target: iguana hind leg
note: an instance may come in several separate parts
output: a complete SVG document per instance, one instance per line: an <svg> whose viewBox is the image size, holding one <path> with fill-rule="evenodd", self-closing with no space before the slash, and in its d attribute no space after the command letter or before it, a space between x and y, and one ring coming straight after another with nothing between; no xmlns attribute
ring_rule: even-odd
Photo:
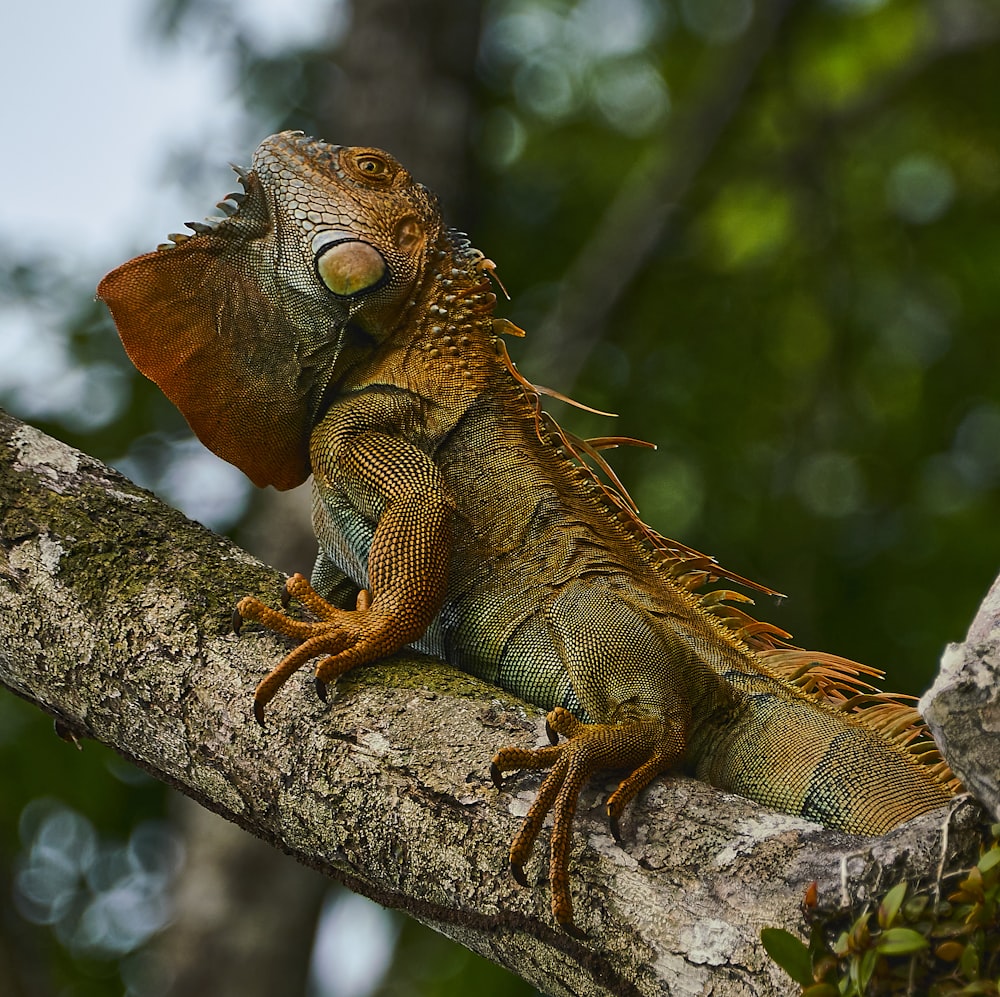
<svg viewBox="0 0 1000 997"><path fill-rule="evenodd" d="M627 803L658 774L673 766L684 753L683 737L676 728L661 721L649 719L631 719L615 724L588 724L580 721L564 708L558 707L546 716L550 740L562 733L568 740L538 749L507 747L497 752L491 763L491 776L498 787L502 786L502 773L520 768L551 768L510 849L511 873L520 884L527 885L523 870L547 813L553 811L553 826L550 841L550 883L553 914L558 923L569 929L573 921L568 872L571 830L579 795L588 778L601 769L628 768L630 773L608 800L607 808L614 834L618 838L618 819Z"/></svg>

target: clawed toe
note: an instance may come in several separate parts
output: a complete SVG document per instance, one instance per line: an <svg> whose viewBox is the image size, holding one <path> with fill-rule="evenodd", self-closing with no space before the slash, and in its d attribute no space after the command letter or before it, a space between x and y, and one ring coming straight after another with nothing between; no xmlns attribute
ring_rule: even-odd
<svg viewBox="0 0 1000 997"><path fill-rule="evenodd" d="M549 877L553 916L570 935L583 938L583 933L573 924L572 903L569 887L569 862L572 824L580 792L592 773L609 768L626 768L631 771L608 801L608 815L612 837L621 845L620 816L625 806L656 774L668 768L683 753L683 742L676 728L656 720L635 719L616 724L584 724L566 710L559 707L548 714L545 730L551 746L532 749L505 747L496 754L490 768L491 779L499 789L503 784L502 772L518 768L550 768L511 846L509 860L510 873L518 884L527 886L524 867L547 815L551 810L553 823L550 839ZM560 733L567 739L557 744Z"/></svg>
<svg viewBox="0 0 1000 997"><path fill-rule="evenodd" d="M253 704L253 713L256 721L261 728L264 728L264 709L265 705L263 702L255 700Z"/></svg>
<svg viewBox="0 0 1000 997"><path fill-rule="evenodd" d="M314 687L320 700L326 703L328 696L327 686L353 667L390 654L397 649L400 638L394 631L399 628L392 614L377 609L367 593L357 599L361 611L347 611L329 603L318 594L303 575L295 574L287 580L281 599L282 606L287 608L293 600L300 603L314 619L308 620L297 619L283 611L274 610L253 597L240 599L233 616L233 625L237 633L245 621L257 622L266 629L299 642L258 684L254 698L254 714L258 722L262 723L263 709L295 671L314 658L325 655L316 666Z"/></svg>

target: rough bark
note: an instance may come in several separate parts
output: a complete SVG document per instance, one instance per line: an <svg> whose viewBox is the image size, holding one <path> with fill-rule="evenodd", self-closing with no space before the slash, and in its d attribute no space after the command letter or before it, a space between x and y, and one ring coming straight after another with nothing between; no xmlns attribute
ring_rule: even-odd
<svg viewBox="0 0 1000 997"><path fill-rule="evenodd" d="M942 657L941 670L933 686L920 701L920 709L942 750L949 759L958 777L996 819L1000 822L1000 578L997 578L984 600L963 643L949 644Z"/></svg>
<svg viewBox="0 0 1000 997"><path fill-rule="evenodd" d="M585 937L573 938L552 925L545 888L519 889L505 873L507 846L539 780L528 772L499 794L488 781L488 756L503 743L537 744L544 739L541 713L492 687L415 653L400 655L347 676L327 706L318 701L306 674L295 678L271 705L266 730L253 723L249 707L254 684L284 650L269 633L231 634L231 608L241 594L278 592L279 575L95 461L0 412L0 682L57 718L62 730L101 741L215 812L380 903L403 910L554 994L661 994L782 995L797 989L767 958L758 941L761 926L798 926L805 885L816 879L823 906L861 901L892 880L933 878L941 867L969 860L976 846L978 810L970 805L930 815L881 839L851 837L771 812L686 778L660 779L638 802L624 820L625 848L615 845L600 809L614 780L600 780L585 792L577 819L572 868L577 921ZM536 855L527 872L538 879L545 865Z"/></svg>

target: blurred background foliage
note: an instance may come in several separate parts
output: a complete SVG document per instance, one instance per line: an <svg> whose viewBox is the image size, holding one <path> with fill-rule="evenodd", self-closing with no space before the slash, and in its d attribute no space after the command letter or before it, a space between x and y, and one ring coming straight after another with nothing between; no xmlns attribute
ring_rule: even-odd
<svg viewBox="0 0 1000 997"><path fill-rule="evenodd" d="M613 461L651 525L788 594L787 604L760 609L804 642L884 667L891 688L917 693L929 683L944 643L961 638L1000 561L1000 406L997 272L1000 267L1000 4L986 0L330 0L322 32L305 44L277 49L243 22L236 0L149 0L149 22L166 47L213 36L246 112L246 158L262 135L290 126L339 142L384 145L442 195L448 217L494 260L513 300L499 309L530 334L509 348L527 375L620 416L615 423L574 411L555 413L582 436L619 432L655 441L660 451L620 450ZM429 931L345 894L180 801L94 744L79 752L53 736L47 720L4 692L0 700L0 992L16 995L312 994L317 995L518 993L524 985ZM238 473L207 455L166 400L130 367L92 290L101 273L68 272L57 259L0 249L4 315L28 316L17 370L0 370L0 404L112 465L289 571L306 569L312 556L301 498L254 494ZM196 189L216 165L182 144L164 152L165 182ZM200 200L189 217L211 212Z"/></svg>

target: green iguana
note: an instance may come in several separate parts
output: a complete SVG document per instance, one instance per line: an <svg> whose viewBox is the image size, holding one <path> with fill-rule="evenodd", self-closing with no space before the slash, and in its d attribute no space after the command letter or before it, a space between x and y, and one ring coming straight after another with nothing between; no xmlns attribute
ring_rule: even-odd
<svg viewBox="0 0 1000 997"><path fill-rule="evenodd" d="M772 807L854 833L877 834L946 802L958 786L912 707L866 683L877 671L831 655L793 648L785 631L754 619L736 605L752 600L727 588L699 592L720 579L769 592L647 527L598 452L625 439L578 440L541 410L539 393L512 365L498 335L523 333L494 314L493 263L442 222L436 199L389 155L377 149L340 147L287 131L261 143L249 171L236 169L244 190L219 203L224 213L106 275L100 286L131 360L175 402L202 441L260 485L288 489L314 476L314 524L320 548L311 583L299 574L287 581L287 597L302 601L318 621L300 622L247 596L236 614L301 642L259 683L253 700L256 719L289 676L313 657L318 691L351 668L412 645L547 709L550 747L500 749L492 760L492 778L519 768L550 769L509 853L517 881L548 811L552 811L550 874L553 913L559 924L573 925L568 873L571 825L581 787L595 771L614 768L629 772L606 804L614 833L625 805L658 774L674 768ZM339 608L350 579L355 609Z"/></svg>

